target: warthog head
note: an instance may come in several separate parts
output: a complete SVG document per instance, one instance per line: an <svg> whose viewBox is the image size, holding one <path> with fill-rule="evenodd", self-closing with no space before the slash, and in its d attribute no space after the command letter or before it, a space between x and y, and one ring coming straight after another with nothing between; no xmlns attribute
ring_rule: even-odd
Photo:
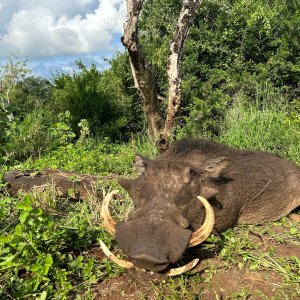
<svg viewBox="0 0 300 300"><path fill-rule="evenodd" d="M217 177L228 162L225 157L214 161L202 168L196 168L186 162L160 158L151 160L138 155L135 160L135 166L141 175L136 179L119 179L119 184L127 190L134 203L134 209L128 216L126 221L115 223L110 217L104 216L104 223L111 227L110 231L115 233L116 241L124 251L135 266L156 272L164 270L172 263L177 262L182 256L185 250L204 241L212 231L214 223L214 214L210 205L203 197L208 199L214 196L219 192L213 178Z"/></svg>

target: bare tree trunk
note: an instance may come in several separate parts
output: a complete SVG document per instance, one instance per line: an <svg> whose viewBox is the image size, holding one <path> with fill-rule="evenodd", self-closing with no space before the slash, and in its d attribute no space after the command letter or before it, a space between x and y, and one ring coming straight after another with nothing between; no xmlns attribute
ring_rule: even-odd
<svg viewBox="0 0 300 300"><path fill-rule="evenodd" d="M139 90L143 101L145 113L147 118L149 131L152 138L157 139L158 137L162 122L162 115L159 104L157 92L157 88L154 74L150 65L148 65L145 59L140 45L138 41L138 20L140 12L142 8L143 0L127 0L127 9L128 19L124 29L124 35L121 40L123 44L128 50L132 72L136 88Z"/></svg>
<svg viewBox="0 0 300 300"><path fill-rule="evenodd" d="M168 62L167 71L169 79L168 100L168 107L165 121L159 105L157 91L157 87L153 71L145 60L141 47L138 41L138 18L143 4L143 0L127 0L127 7L128 19L124 29L124 35L122 38L122 43L128 50L132 72L136 88L140 91L141 96L143 100L145 113L147 117L149 132L151 137L158 143L158 147L162 150L168 149L169 139L173 131L176 114L180 106L181 98L181 82L180 65L182 57L183 47L189 29L193 21L196 11L203 0L184 0L182 8L170 46L170 52Z"/></svg>
<svg viewBox="0 0 300 300"><path fill-rule="evenodd" d="M186 40L189 29L192 23L198 7L201 5L202 0L193 0L191 1L183 1L183 5L181 11L172 40L170 45L170 49L168 61L168 66L167 71L169 80L168 99L168 105L166 119L164 127L161 133L160 139L159 143L161 148L165 149L168 148L169 143L169 139L173 131L174 124L175 120L175 116L180 106L181 100L181 69L180 67L182 58L184 42Z"/></svg>

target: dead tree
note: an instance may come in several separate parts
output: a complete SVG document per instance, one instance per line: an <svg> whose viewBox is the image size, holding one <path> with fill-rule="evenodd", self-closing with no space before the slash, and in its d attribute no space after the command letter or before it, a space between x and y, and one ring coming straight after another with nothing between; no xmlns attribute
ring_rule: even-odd
<svg viewBox="0 0 300 300"><path fill-rule="evenodd" d="M170 136L172 135L176 114L180 106L181 98L181 80L180 65L182 58L183 46L197 9L203 0L182 0L182 7L173 36L170 44L167 71L169 81L168 94L168 105L165 119L160 108L157 91L157 87L154 73L151 67L146 61L140 44L138 40L138 21L144 0L127 0L127 22L124 28L124 35L121 40L128 51L135 86L139 91L144 105L144 109L147 119L150 136L157 142L160 149L164 150L168 148Z"/></svg>

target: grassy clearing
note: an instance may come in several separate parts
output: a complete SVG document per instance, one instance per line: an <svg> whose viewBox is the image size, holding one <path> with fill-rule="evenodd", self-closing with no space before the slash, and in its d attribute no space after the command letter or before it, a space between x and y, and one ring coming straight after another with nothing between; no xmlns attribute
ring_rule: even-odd
<svg viewBox="0 0 300 300"><path fill-rule="evenodd" d="M113 249L121 255L111 236L105 232L101 226L98 213L99 201L93 196L89 201L76 203L57 199L49 192L41 194L21 195L18 199L8 197L5 192L0 195L0 299L92 299L95 295L95 287L100 286L107 280L116 280L120 285L123 271L99 254L98 238L102 239ZM300 295L300 255L298 250L300 245L300 226L284 217L282 220L261 226L240 226L216 236L212 236L202 245L192 250L200 255L210 253L212 258L203 260L197 273L166 280L157 285L149 284L137 285L134 295L128 291L128 281L123 282L118 292L125 299L250 299L251 296L263 299L298 299ZM300 142L298 116L289 114L288 107L282 104L278 106L248 105L240 103L232 108L226 116L222 135L219 140L232 146L262 150L280 154L300 164L299 152ZM83 173L107 175L112 173L124 176L133 176L132 163L135 152L154 157L157 153L152 144L146 140L138 138L126 145L110 145L105 142L88 141L81 144L64 146L35 160L31 159L14 167L23 169L53 167ZM132 206L131 199L121 190L122 198L114 201L112 212L117 219L124 219ZM272 286L272 294L261 285L253 289L248 278L263 280L265 286ZM101 180L98 185L108 190L119 187L116 181ZM251 232L258 232L268 244L268 249L264 252L262 241ZM229 278L240 281L239 285L235 290ZM3 164L0 174L9 168ZM96 290L101 300L101 288ZM112 294L108 294L107 299L112 299Z"/></svg>
<svg viewBox="0 0 300 300"><path fill-rule="evenodd" d="M49 189L40 193L23 194L17 198L11 198L6 194L4 185L2 185L2 194L0 194L0 299L68 299L72 297L78 299L92 299L91 287L94 283L119 274L123 271L106 259L96 259L92 250L99 249L98 240L102 239L108 246L113 244L112 237L103 230L99 216L99 199L92 196L88 201L75 203L65 200L55 198L53 190ZM22 164L14 166L14 168L25 169L42 169L47 167L63 169L83 173L107 175L108 174L121 174L126 177L132 175L132 163L135 152L142 152L150 156L154 155L155 149L147 142L143 143L139 138L136 141L127 145L111 145L101 142L89 141L83 144L73 145L69 144L35 160L29 159ZM116 200L112 213L117 219L124 219L132 206L131 201L125 193L121 192L123 198ZM113 188L120 188L115 181L99 180L98 186L108 191ZM0 175L8 170L8 166L2 166Z"/></svg>

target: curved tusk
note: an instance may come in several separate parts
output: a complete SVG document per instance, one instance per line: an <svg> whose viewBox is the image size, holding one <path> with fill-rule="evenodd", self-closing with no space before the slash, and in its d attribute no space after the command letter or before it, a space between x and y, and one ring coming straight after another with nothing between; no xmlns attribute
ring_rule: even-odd
<svg viewBox="0 0 300 300"><path fill-rule="evenodd" d="M100 246L105 255L112 261L118 265L123 268L129 269L133 269L134 268L140 271L147 272L145 269L143 269L135 267L133 263L122 259L117 258L108 248L101 239L100 241L99 239ZM190 270L196 266L199 261L199 259L194 259L194 260L187 264L181 267L171 269L167 271L167 272L163 274L171 277L179 275L189 271ZM149 272L150 274L154 274L153 272Z"/></svg>
<svg viewBox="0 0 300 300"><path fill-rule="evenodd" d="M112 199L113 195L118 193L118 190L113 190L113 191L109 193L104 197L101 207L100 211L100 215L102 219L102 224L106 229L107 231L113 235L115 235L115 227L116 223L111 216L109 210L109 206L110 202Z"/></svg>
<svg viewBox="0 0 300 300"><path fill-rule="evenodd" d="M127 269L131 269L134 268L133 262L132 264L131 262L121 259L117 258L107 247L102 240L99 240L100 244L100 246L105 255L111 260L118 265L122 267Z"/></svg>
<svg viewBox="0 0 300 300"><path fill-rule="evenodd" d="M164 274L168 276L176 276L187 272L193 268L198 264L199 260L198 257L187 264L181 267L175 268L169 270L165 273Z"/></svg>
<svg viewBox="0 0 300 300"><path fill-rule="evenodd" d="M202 226L196 231L192 233L189 243L188 247L193 247L201 243L209 236L212 231L215 221L213 208L212 207L206 199L200 196L197 197L205 207L206 215L206 217L204 222Z"/></svg>

